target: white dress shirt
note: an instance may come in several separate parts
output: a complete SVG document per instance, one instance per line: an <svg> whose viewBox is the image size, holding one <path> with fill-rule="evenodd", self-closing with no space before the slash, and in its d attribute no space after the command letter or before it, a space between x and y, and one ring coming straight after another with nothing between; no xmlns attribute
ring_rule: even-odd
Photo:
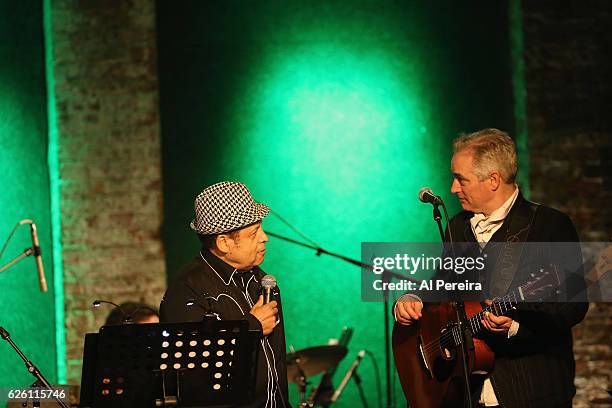
<svg viewBox="0 0 612 408"><path fill-rule="evenodd" d="M500 228L517 198L519 190L517 185L514 192L502 206L494 211L487 217L481 213L474 214L470 221L471 227L474 234L482 249L488 242L495 233ZM495 406L499 405L490 379L488 376L484 382L479 403L488 406ZM518 332L519 326L519 322L513 321L512 322L508 332L508 338L512 337Z"/></svg>

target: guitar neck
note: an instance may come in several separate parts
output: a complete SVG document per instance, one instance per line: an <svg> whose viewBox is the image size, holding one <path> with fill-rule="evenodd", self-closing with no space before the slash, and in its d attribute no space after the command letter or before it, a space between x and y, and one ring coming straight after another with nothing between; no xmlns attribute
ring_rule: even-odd
<svg viewBox="0 0 612 408"><path fill-rule="evenodd" d="M553 264L548 270L541 269L537 274L532 274L533 279L518 287L505 296L500 298L494 298L492 304L484 307L482 311L468 318L469 323L473 333L475 334L479 333L484 329L481 322L484 318L486 312L494 313L497 316L501 316L516 308L519 302L525 301L527 299L536 299L541 301L545 299L552 289L558 288L560 284L559 275Z"/></svg>
<svg viewBox="0 0 612 408"><path fill-rule="evenodd" d="M481 322L484 318L485 313L489 312L494 314L497 316L501 316L516 308L519 301L523 299L520 288L501 298L495 299L491 304L486 306L478 313L468 318L468 321L473 334L477 334L483 331L484 328Z"/></svg>

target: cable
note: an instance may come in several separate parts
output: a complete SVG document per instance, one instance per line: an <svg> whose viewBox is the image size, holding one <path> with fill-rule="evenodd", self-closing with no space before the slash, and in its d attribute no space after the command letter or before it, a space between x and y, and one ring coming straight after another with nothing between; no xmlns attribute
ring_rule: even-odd
<svg viewBox="0 0 612 408"><path fill-rule="evenodd" d="M376 374L376 385L378 398L378 402L379 408L383 408L382 395L382 390L380 374L379 366L378 366L375 355L373 353L366 349L365 351L366 353L370 358L374 367Z"/></svg>
<svg viewBox="0 0 612 408"><path fill-rule="evenodd" d="M31 224L34 222L30 219L24 219L17 223L9 235L4 245L0 251L0 258L1 258L14 234L19 227L24 224Z"/></svg>
<svg viewBox="0 0 612 408"><path fill-rule="evenodd" d="M311 239L295 227L279 214L270 208L270 213L278 218L278 219L301 237L307 241L312 245L319 247L322 247L318 243Z"/></svg>

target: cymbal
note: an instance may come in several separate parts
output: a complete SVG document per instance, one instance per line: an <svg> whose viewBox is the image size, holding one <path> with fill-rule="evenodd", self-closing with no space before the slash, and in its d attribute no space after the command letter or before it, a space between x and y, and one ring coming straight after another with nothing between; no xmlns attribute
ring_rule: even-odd
<svg viewBox="0 0 612 408"><path fill-rule="evenodd" d="M287 354L287 372L289 383L297 383L301 375L308 377L324 372L337 364L344 358L347 353L347 347L338 345L325 345L306 348Z"/></svg>

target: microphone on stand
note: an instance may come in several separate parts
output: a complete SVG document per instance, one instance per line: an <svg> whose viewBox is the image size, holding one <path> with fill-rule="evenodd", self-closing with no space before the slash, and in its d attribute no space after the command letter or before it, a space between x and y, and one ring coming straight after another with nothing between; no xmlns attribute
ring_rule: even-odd
<svg viewBox="0 0 612 408"><path fill-rule="evenodd" d="M95 300L91 303L95 308L99 308L103 303L111 305L115 308L114 309L119 311L121 315L124 324L125 323L132 323L131 315L129 315L117 304L113 302L105 300Z"/></svg>
<svg viewBox="0 0 612 408"><path fill-rule="evenodd" d="M443 218L439 209L439 204L443 207L446 216L446 208L441 197L434 194L432 190L428 187L423 187L419 192L418 196L420 201L424 203L429 203L433 205L433 219L437 222L441 238L444 240L444 234L440 220ZM447 217L447 223L448 221L448 215Z"/></svg>
<svg viewBox="0 0 612 408"><path fill-rule="evenodd" d="M452 258L456 258L453 238L447 209L440 197L435 195L429 187L423 187L419 193L419 200L424 203L430 203L434 206L433 211L433 217L437 224L442 243L443 242L449 242ZM461 331L459 335L462 341L463 352L461 354L461 361L463 372L465 387L465 396L467 403L467 407L472 405L471 387L469 379L467 357L467 348L474 348L471 334L466 323L467 319L465 313L464 301L458 301L455 308L457 317ZM447 226L448 240L446 238L441 222L442 216L439 210L439 205L441 205L444 211Z"/></svg>
<svg viewBox="0 0 612 408"><path fill-rule="evenodd" d="M43 263L42 258L42 254L38 238L36 224L32 222L30 226L33 248L33 255L34 255L37 267L40 288L41 292L47 292L48 289L45 277Z"/></svg>
<svg viewBox="0 0 612 408"><path fill-rule="evenodd" d="M18 256L3 266L0 267L0 273L14 265L22 259L31 255L34 255L37 267L40 290L45 293L48 290L44 272L40 245L37 234L37 229L35 223L30 219L23 219L16 224L9 236L6 242L0 251L0 257L2 256L9 242L19 227L25 224L29 224L31 233L32 247L26 248L21 255Z"/></svg>
<svg viewBox="0 0 612 408"><path fill-rule="evenodd" d="M438 196L434 194L432 190L428 187L423 187L419 192L418 196L420 201L424 203L432 203L430 204L437 205L442 204L442 199Z"/></svg>
<svg viewBox="0 0 612 408"><path fill-rule="evenodd" d="M272 289L276 287L277 285L276 278L272 275L265 275L262 279L261 283L263 291L263 297L264 295L263 303L266 304L270 302Z"/></svg>
<svg viewBox="0 0 612 408"><path fill-rule="evenodd" d="M351 377L356 374L355 372L366 352L365 350L361 350L358 354L356 358L353 362L351 366L346 373L332 397L331 400L332 403L335 403L346 386Z"/></svg>

